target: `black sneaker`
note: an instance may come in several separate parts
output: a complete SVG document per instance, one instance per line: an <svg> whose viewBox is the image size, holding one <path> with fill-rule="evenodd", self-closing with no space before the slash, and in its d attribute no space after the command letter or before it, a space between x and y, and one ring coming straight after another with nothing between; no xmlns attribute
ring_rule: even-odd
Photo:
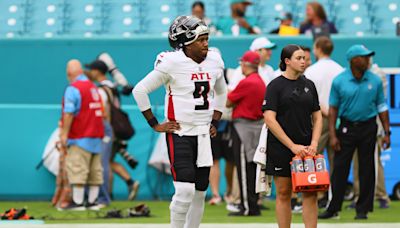
<svg viewBox="0 0 400 228"><path fill-rule="evenodd" d="M101 206L96 202L92 203L87 203L86 208L86 209L94 211L99 211L101 208Z"/></svg>
<svg viewBox="0 0 400 228"><path fill-rule="evenodd" d="M128 200L134 200L137 194L139 187L140 184L139 181L134 181L134 183L130 186L128 188L129 193L128 198Z"/></svg>
<svg viewBox="0 0 400 228"><path fill-rule="evenodd" d="M347 205L346 208L347 209L355 209L356 208L356 204L353 200L350 205L349 203L348 207Z"/></svg>
<svg viewBox="0 0 400 228"><path fill-rule="evenodd" d="M318 201L318 208L321 209L326 208L328 204L328 200L324 198L319 200Z"/></svg>
<svg viewBox="0 0 400 228"><path fill-rule="evenodd" d="M232 212L228 213L228 216L246 216L243 211L240 211L236 212Z"/></svg>
<svg viewBox="0 0 400 228"><path fill-rule="evenodd" d="M258 211L259 212L254 212L250 213L247 215L245 215L243 211L238 211L240 212L231 212L227 215L230 216L259 216L262 214Z"/></svg>
<svg viewBox="0 0 400 228"><path fill-rule="evenodd" d="M317 218L322 219L338 219L339 217L338 213L336 211L335 213L331 212L330 212L326 210L327 211L325 211L317 216L319 217Z"/></svg>
<svg viewBox="0 0 400 228"><path fill-rule="evenodd" d="M389 207L389 205L388 200L382 199L378 199L379 204L379 208L384 209L390 208Z"/></svg>
<svg viewBox="0 0 400 228"><path fill-rule="evenodd" d="M86 207L82 204L76 204L76 203L72 201L68 206L61 208L63 207L56 208L60 211L85 211L86 209Z"/></svg>
<svg viewBox="0 0 400 228"><path fill-rule="evenodd" d="M361 212L357 213L357 215L353 218L356 220L364 220L368 219L367 214L362 212Z"/></svg>

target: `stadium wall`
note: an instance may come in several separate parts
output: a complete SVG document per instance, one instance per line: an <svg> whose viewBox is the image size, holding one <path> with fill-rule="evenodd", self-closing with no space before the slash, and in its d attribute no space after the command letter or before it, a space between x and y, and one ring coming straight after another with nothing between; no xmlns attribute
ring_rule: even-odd
<svg viewBox="0 0 400 228"><path fill-rule="evenodd" d="M60 102L67 83L65 71L65 65L68 60L75 58L87 63L93 60L101 52L105 51L111 54L120 69L125 75L131 84L135 84L148 72L152 69L156 55L160 52L169 49L166 38L142 37L128 39L116 39L112 38L90 39L12 39L0 40L0 55L2 87L0 93L0 170L2 177L0 184L0 200L13 199L47 199L51 197L55 187L55 178L43 168L36 172L35 167L40 160L48 138L57 125L60 115ZM146 165L157 135L150 130L136 106L131 96L123 98L124 107L129 113L137 132L136 136L129 143L129 150L140 162L139 167L131 172L132 176L142 183L139 193L139 199L163 198L168 197L172 192L172 186L169 181L170 177L160 174ZM345 52L351 45L360 43L375 51L374 61L383 67L400 67L400 39L393 37L365 37L359 38L338 36L334 36L335 47L333 58L346 67ZM220 49L227 67L232 68L237 66L239 58L243 52L247 50L254 37L247 36L243 37L223 37L211 38L210 45ZM284 37L270 36L269 38L278 45L269 64L277 68L281 48L286 44L295 43L312 47L312 39L308 37ZM158 118L162 120L163 88L151 95L152 102L156 105ZM119 178L115 178L114 187L114 192L117 197L126 196L126 186ZM400 139L392 139L394 143Z"/></svg>

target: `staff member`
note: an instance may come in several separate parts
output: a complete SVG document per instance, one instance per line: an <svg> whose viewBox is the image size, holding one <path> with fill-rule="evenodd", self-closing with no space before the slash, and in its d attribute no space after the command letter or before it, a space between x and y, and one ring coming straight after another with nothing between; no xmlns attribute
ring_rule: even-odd
<svg viewBox="0 0 400 228"><path fill-rule="evenodd" d="M85 185L89 185L88 200L87 208L91 210L100 210L97 202L100 186L103 182L103 169L101 163L102 139L104 135L103 114L101 99L95 84L90 81L83 73L82 66L78 60L70 60L67 65L67 77L70 83L65 92L62 105L62 123L60 135L60 141L62 146L67 149L66 166L66 170L69 182L72 186L72 203L62 210L87 210L84 206L85 189Z"/></svg>
<svg viewBox="0 0 400 228"><path fill-rule="evenodd" d="M258 195L255 191L256 165L253 161L254 154L257 147L263 123L262 119L263 115L261 109L266 88L264 81L258 73L258 66L260 63L260 56L257 52L251 51L247 51L241 59L240 63L243 74L246 78L239 82L238 86L232 91L228 95L226 106L233 107L232 119L234 127L232 135L233 141L233 150L239 181L241 192L241 202L240 211L229 213L234 216L250 215L253 216L260 215L260 210L257 203L258 199Z"/></svg>
<svg viewBox="0 0 400 228"><path fill-rule="evenodd" d="M317 91L313 82L305 78L303 74L305 67L305 54L299 45L288 45L282 49L280 67L282 75L275 79L268 85L263 107L264 113L264 120L268 128L266 174L274 176L274 181L276 185L277 198L276 199L276 215L279 227L290 227L291 219L291 200L292 190L290 162L295 155L303 157L307 155L315 155L316 153L322 127L322 117L319 105ZM303 220L306 227L317 227L317 194L314 192L303 192Z"/></svg>
<svg viewBox="0 0 400 228"><path fill-rule="evenodd" d="M377 131L376 117L378 114L383 126L385 133L383 140L384 148L390 147L390 138L388 108L384 98L382 82L379 77L368 70L369 67L370 57L376 53L369 50L363 45L354 45L348 49L346 55L347 59L350 63L350 69L347 69L334 79L331 90L329 104L329 125L330 143L335 151L334 166L332 177L331 179L332 183L333 197L327 210L318 217L322 219L337 217L342 205L351 162L355 149L358 149L359 165L360 195L356 205L356 214L355 219L367 219L367 213L373 210L373 203L375 184L374 152L375 148ZM339 117L341 122L338 129L335 128L337 117Z"/></svg>

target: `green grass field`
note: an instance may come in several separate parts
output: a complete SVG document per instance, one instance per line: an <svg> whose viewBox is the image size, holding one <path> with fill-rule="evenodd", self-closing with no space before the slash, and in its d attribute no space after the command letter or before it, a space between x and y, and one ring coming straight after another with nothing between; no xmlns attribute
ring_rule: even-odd
<svg viewBox="0 0 400 228"><path fill-rule="evenodd" d="M26 201L28 202L0 202L0 211L2 212L12 207L19 208L24 207L28 207L28 214L38 219L44 219L46 223L134 223L168 223L169 219L169 209L168 211L169 202L161 201L144 201L150 207L152 216L147 218L106 219L102 218L107 210L115 208L125 210L141 202L137 202L117 201L107 208L103 209L99 212L86 211L84 212L60 212L51 206L49 202ZM205 213L203 219L203 223L275 223L275 214L274 209L275 205L275 201L269 201L264 204L271 209L262 211L262 216L256 217L228 217L225 208L225 203L218 206L206 206ZM390 204L390 209L379 209L376 204L374 212L369 214L369 218L366 223L400 223L400 201L395 201ZM356 222L353 218L355 214L354 210L343 209L338 220L331 220L319 221L325 223L352 223ZM293 223L301 223L302 219L300 214L293 214ZM347 201L345 205L349 204Z"/></svg>

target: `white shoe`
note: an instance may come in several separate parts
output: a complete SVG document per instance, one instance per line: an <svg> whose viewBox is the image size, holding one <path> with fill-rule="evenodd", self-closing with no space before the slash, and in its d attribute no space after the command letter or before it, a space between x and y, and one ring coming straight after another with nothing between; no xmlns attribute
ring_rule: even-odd
<svg viewBox="0 0 400 228"><path fill-rule="evenodd" d="M303 213L302 212L302 206L300 205L295 205L292 211L292 213L297 214Z"/></svg>
<svg viewBox="0 0 400 228"><path fill-rule="evenodd" d="M231 212L240 212L240 208L239 205L231 203L229 203L226 205L226 209Z"/></svg>

